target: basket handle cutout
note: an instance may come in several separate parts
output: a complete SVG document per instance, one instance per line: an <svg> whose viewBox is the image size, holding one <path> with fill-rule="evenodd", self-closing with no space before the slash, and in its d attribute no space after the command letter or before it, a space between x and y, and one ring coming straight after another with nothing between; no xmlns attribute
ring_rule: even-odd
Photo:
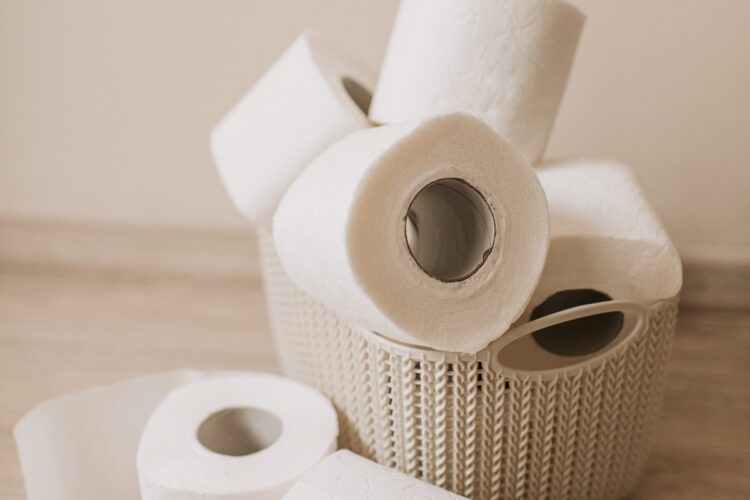
<svg viewBox="0 0 750 500"><path fill-rule="evenodd" d="M563 310L520 325L508 331L488 346L490 353L490 367L496 371L509 371L530 374L559 374L561 370L567 370L583 368L599 360L603 356L623 348L647 327L648 309L638 302L626 300L612 300L578 306ZM563 356L548 352L541 348L532 337L532 334L541 330L576 320L604 314L605 313L622 313L624 319L622 328L615 339L600 350L590 354L579 356Z"/></svg>

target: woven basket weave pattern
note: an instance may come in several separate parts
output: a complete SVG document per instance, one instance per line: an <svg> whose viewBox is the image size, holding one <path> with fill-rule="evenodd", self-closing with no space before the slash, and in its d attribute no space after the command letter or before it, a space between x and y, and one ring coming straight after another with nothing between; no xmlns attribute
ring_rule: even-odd
<svg viewBox="0 0 750 500"><path fill-rule="evenodd" d="M574 372L551 378L490 371L485 353L469 356L446 353L445 360L429 359L407 349L392 348L347 323L298 288L286 276L277 257L270 234L262 231L259 237L264 281L277 351L285 374L317 387L332 399L341 417L340 445L364 456L470 498L587 499L621 498L632 488L644 465L660 405L666 365L676 320L677 298L650 307L648 325L626 348Z"/></svg>

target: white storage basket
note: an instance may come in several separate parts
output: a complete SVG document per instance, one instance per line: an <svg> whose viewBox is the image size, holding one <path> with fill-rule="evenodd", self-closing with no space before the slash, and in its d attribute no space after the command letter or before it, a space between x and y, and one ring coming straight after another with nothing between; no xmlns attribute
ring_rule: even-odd
<svg viewBox="0 0 750 500"><path fill-rule="evenodd" d="M319 388L331 398L339 411L341 430L339 444L369 458L471 498L586 499L622 498L633 486L644 466L661 400L666 363L675 326L678 298L652 305L649 309L631 302L613 301L572 308L517 327L480 352L472 355L435 351L400 345L369 332L352 327L295 286L284 273L268 233L259 234L263 274L276 346L284 373ZM528 349L534 342L523 343L533 331L561 322L612 311L622 311L624 320L620 335L602 353L561 362L548 354L536 360L543 369L529 370L506 361L508 349Z"/></svg>

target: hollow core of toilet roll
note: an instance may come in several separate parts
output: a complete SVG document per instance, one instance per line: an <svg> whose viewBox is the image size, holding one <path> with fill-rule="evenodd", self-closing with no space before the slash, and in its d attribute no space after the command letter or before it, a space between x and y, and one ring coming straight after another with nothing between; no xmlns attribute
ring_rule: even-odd
<svg viewBox="0 0 750 500"><path fill-rule="evenodd" d="M282 422L278 416L264 409L253 407L233 407L220 410L211 414L202 422L197 431L197 438L200 443L209 450L219 454L231 456L243 456L258 452L272 445L280 437L282 430Z"/></svg>
<svg viewBox="0 0 750 500"><path fill-rule="evenodd" d="M407 246L413 259L422 270L430 276L444 282L453 282L465 280L476 273L484 264L493 248L496 236L496 226L492 211L486 200L479 191L461 179L453 178L445 178L430 183L420 190L411 202L404 220L404 230Z"/></svg>
<svg viewBox="0 0 750 500"><path fill-rule="evenodd" d="M358 82L350 77L345 76L340 79L345 90L352 100L366 116L368 114L373 94Z"/></svg>
<svg viewBox="0 0 750 500"><path fill-rule="evenodd" d="M610 312L573 320L537 331L532 334L537 344L551 353L563 356L581 356L593 353L602 349L611 343L619 334L623 326L624 318L622 312ZM533 309L530 319L536 319L550 314L581 305L596 303L611 300L609 295L593 289L571 289L557 292L552 295Z"/></svg>

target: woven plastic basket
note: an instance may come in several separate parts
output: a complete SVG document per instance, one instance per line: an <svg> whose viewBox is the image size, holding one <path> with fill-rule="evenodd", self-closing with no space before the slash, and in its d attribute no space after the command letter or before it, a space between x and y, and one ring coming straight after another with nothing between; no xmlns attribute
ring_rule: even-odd
<svg viewBox="0 0 750 500"><path fill-rule="evenodd" d="M660 406L666 364L676 321L677 297L645 308L632 302L611 301L569 309L517 327L480 352L471 355L428 350L401 345L347 324L297 287L286 276L275 253L272 239L267 232L259 234L263 272L276 346L284 373L319 388L332 399L340 415L340 445L374 460L474 499L520 498L581 499L622 498L633 486L643 468ZM624 321L621 332L603 353L559 363L553 356L539 357L540 369L531 370L510 366L508 349L533 349L529 334L552 324L611 311L623 312Z"/></svg>

